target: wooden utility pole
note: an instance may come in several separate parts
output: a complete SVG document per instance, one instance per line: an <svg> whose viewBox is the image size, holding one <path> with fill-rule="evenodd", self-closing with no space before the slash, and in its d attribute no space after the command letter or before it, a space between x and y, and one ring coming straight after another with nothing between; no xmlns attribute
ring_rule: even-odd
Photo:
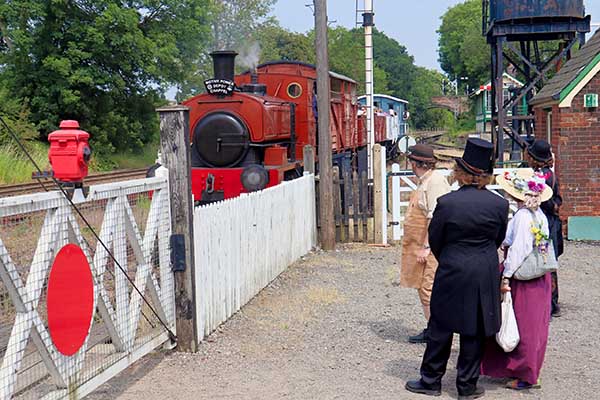
<svg viewBox="0 0 600 400"><path fill-rule="evenodd" d="M189 108L180 105L157 108L160 119L160 130L162 161L168 170L172 232L171 245L175 286L176 320L177 350L187 352L197 352L197 338L198 340L195 307L195 292L193 220L193 201L191 189L191 168L189 130Z"/></svg>
<svg viewBox="0 0 600 400"><path fill-rule="evenodd" d="M333 204L333 185L330 130L330 85L327 32L328 28L327 17L327 0L314 0L315 10L316 52L317 78L318 137L318 153L320 177L319 186L319 195L321 231L321 245L324 250L333 250L335 246L335 226Z"/></svg>

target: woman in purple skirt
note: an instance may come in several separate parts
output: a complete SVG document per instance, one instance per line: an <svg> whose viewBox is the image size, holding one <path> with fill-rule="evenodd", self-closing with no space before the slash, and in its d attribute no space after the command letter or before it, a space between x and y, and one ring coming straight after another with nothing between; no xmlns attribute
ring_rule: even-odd
<svg viewBox="0 0 600 400"><path fill-rule="evenodd" d="M539 387L539 377L544 359L546 349L550 316L551 278L549 273L541 277L527 281L512 279L513 274L537 245L542 250L547 249L549 237L548 222L540 207L541 202L545 201L552 196L552 191L545 183L544 177L530 170L522 170L517 173L506 173L498 177L497 181L506 192L517 200L519 209L509 223L505 240L503 244L507 251L502 273L501 292L511 291L514 309L520 336L520 342L512 352L507 353L493 340L487 341L481 367L481 374L497 378L511 378L506 387L519 390Z"/></svg>

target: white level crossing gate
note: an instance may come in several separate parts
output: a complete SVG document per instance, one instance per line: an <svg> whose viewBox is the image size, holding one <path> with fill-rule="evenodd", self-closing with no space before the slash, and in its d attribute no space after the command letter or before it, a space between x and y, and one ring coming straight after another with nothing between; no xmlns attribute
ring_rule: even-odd
<svg viewBox="0 0 600 400"><path fill-rule="evenodd" d="M93 186L87 198L75 201L84 216L123 269L118 267L110 255L60 192L53 192L0 199L0 399L57 399L82 397L157 347L170 342L167 327L172 333L175 329L173 277L170 267L169 237L171 228L168 186L164 177ZM74 244L82 250L88 263L93 283L93 306L81 345L70 356L58 349L54 340L56 336L49 327L48 286L50 272L58 252L67 244Z"/></svg>
<svg viewBox="0 0 600 400"><path fill-rule="evenodd" d="M401 240L403 233L404 216L409 204L409 199L410 193L416 190L418 183L417 178L411 170L400 170L399 164L392 164L392 171L389 175L391 178L391 188L390 207L392 215L390 224L392 227L392 238L395 242ZM504 197L500 186L496 184L487 185L487 189L499 196ZM517 169L494 169L494 176L502 174L506 171L514 171ZM446 177L450 177L452 170L437 170ZM511 202L510 207L511 213L517 210L515 202ZM458 185L455 181L451 186L453 191L458 189Z"/></svg>

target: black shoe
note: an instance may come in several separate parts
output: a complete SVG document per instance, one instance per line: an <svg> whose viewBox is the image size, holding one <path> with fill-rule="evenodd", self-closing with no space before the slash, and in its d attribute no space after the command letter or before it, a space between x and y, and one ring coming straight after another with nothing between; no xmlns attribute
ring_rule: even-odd
<svg viewBox="0 0 600 400"><path fill-rule="evenodd" d="M420 379L413 381L408 381L405 386L406 390L414 393L427 395L432 396L441 396L441 386L436 388L437 387L430 386L426 384Z"/></svg>
<svg viewBox="0 0 600 400"><path fill-rule="evenodd" d="M467 395L461 394L458 395L458 400L467 400L476 399L484 396L485 394L485 389L481 387L476 387L476 388L472 393Z"/></svg>
<svg viewBox="0 0 600 400"><path fill-rule="evenodd" d="M425 329L420 333L418 334L413 336L409 336L408 340L410 344L411 343L427 343L428 341L427 333L427 329Z"/></svg>
<svg viewBox="0 0 600 400"><path fill-rule="evenodd" d="M552 310L551 315L553 317L557 317L555 318L561 317L562 313L561 312L560 306L559 308L558 306L553 309L555 310Z"/></svg>

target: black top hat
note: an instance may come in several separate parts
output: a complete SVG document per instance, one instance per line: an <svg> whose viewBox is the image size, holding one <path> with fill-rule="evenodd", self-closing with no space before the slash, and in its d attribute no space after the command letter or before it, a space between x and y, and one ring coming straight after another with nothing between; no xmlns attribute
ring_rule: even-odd
<svg viewBox="0 0 600 400"><path fill-rule="evenodd" d="M435 162L436 160L434 156L434 152L432 147L428 145L424 144L416 144L416 145L409 147L409 151L408 155L407 155L409 159L418 161L427 162Z"/></svg>
<svg viewBox="0 0 600 400"><path fill-rule="evenodd" d="M482 139L476 138L469 138L467 141L464 153L462 157L456 159L457 164L467 172L473 175L481 175L493 173L493 159L494 147L492 143Z"/></svg>
<svg viewBox="0 0 600 400"><path fill-rule="evenodd" d="M551 145L546 141L542 139L536 139L527 149L528 154L533 158L538 161L543 162L549 162L552 158Z"/></svg>

